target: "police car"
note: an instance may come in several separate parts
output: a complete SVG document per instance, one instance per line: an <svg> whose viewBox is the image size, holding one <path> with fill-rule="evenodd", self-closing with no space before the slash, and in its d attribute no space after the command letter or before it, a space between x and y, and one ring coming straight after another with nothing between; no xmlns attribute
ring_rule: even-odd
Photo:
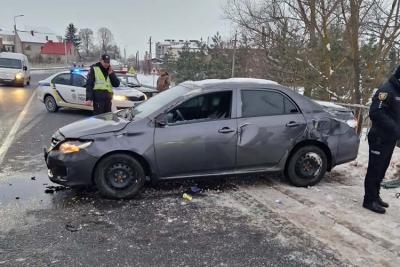
<svg viewBox="0 0 400 267"><path fill-rule="evenodd" d="M145 88L139 81L136 74L125 70L113 70L120 81L128 86L128 87L133 88L143 93L148 97L146 98L150 98L154 96L158 93L157 90L149 88Z"/></svg>
<svg viewBox="0 0 400 267"><path fill-rule="evenodd" d="M86 106L86 88L88 69L74 69L57 73L44 80L40 81L37 90L37 96L40 101L44 103L47 110L51 112L57 112L59 108L63 107L87 110L93 110L93 106ZM147 99L147 96L143 93L135 89L129 87L122 82L118 88L113 87L114 95L112 102L112 110L123 109L136 106Z"/></svg>

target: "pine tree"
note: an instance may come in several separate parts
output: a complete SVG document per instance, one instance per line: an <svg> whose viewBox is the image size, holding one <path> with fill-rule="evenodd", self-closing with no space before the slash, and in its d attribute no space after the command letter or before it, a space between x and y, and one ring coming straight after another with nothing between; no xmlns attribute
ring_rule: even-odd
<svg viewBox="0 0 400 267"><path fill-rule="evenodd" d="M74 25L73 23L70 23L66 29L66 32L65 37L66 41L74 44L77 49L80 47L81 41L81 40L78 34L78 30Z"/></svg>

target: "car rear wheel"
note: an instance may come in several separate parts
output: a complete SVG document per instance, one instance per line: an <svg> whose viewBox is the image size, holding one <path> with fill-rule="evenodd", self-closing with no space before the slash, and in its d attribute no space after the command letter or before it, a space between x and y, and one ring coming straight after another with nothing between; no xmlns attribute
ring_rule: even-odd
<svg viewBox="0 0 400 267"><path fill-rule="evenodd" d="M130 199L136 196L144 185L146 177L143 168L139 162L129 155L123 154L113 154L103 159L96 167L94 181L100 193L104 197L114 199Z"/></svg>
<svg viewBox="0 0 400 267"><path fill-rule="evenodd" d="M287 166L286 175L290 182L294 185L299 187L303 187L312 186L320 182L324 176L327 170L327 157L322 149L315 146L306 146L297 150L291 157Z"/></svg>
<svg viewBox="0 0 400 267"><path fill-rule="evenodd" d="M56 101L55 101L54 97L53 97L49 95L45 98L45 103L46 109L50 112L57 112L59 108L57 105Z"/></svg>
<svg viewBox="0 0 400 267"><path fill-rule="evenodd" d="M31 77L30 76L26 84L29 86L30 84Z"/></svg>

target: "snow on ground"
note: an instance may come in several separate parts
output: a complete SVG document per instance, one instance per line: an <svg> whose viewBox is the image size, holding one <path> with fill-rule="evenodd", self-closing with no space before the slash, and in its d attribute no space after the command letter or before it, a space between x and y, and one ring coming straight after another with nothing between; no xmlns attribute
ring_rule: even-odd
<svg viewBox="0 0 400 267"><path fill-rule="evenodd" d="M385 215L376 214L362 207L364 192L364 179L368 163L368 143L362 140L357 160L353 162L335 167L333 171L327 174L323 180L315 186L307 188L298 188L289 184L286 179L276 179L272 177L265 177L265 182L256 186L246 187L227 196L223 195L217 200L216 204L236 208L253 217L252 221L258 225L262 225L264 220L265 212L263 208L279 215L286 219L291 223L339 254L345 259L349 260L354 266L391 266L396 267L400 266L400 211L400 199L396 198L396 193L400 193L400 189L381 189L381 197L390 204ZM396 148L386 176L386 180L398 179L400 166L400 149Z"/></svg>
<svg viewBox="0 0 400 267"><path fill-rule="evenodd" d="M367 169L368 163L368 157L369 149L367 141L361 141L359 152L358 156L356 160L350 163L342 165L337 166L333 169L332 174L336 175L340 175L346 177L352 177L353 179L364 180ZM387 172L386 173L385 180L396 180L400 179L400 148L396 147L392 157L392 159Z"/></svg>

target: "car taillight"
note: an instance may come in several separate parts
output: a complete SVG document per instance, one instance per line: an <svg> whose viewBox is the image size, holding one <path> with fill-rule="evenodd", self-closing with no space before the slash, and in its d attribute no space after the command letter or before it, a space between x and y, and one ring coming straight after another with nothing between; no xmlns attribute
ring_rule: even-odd
<svg viewBox="0 0 400 267"><path fill-rule="evenodd" d="M353 120L348 120L347 123L351 128L357 129L358 125L358 119L356 118L351 119Z"/></svg>

